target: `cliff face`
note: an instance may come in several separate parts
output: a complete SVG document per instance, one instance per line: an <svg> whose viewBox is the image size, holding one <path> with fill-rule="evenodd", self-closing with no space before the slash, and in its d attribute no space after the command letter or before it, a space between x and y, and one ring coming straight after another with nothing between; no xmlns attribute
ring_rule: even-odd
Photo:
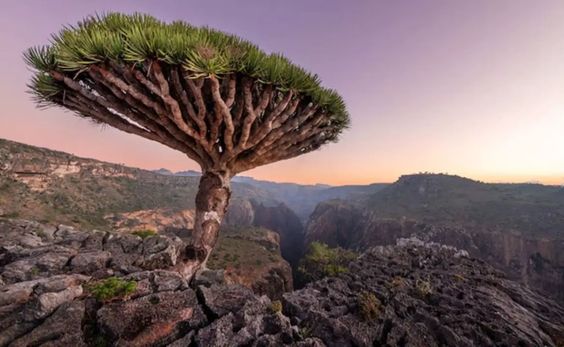
<svg viewBox="0 0 564 347"><path fill-rule="evenodd" d="M259 202L253 201L252 202L255 213L254 225L260 226L279 232L280 238L282 255L292 266L296 265L303 253L303 227L299 219L291 209L282 203L272 206L268 206Z"/></svg>
<svg viewBox="0 0 564 347"><path fill-rule="evenodd" d="M352 264L348 273L310 284L302 290L284 294L280 302L272 302L267 296L259 297L242 285L227 284L221 271L202 270L189 284L174 268L182 261L184 244L178 237L161 235L142 239L133 235L96 232L84 233L68 227L46 227L37 223L20 221L2 221L0 239L0 346L278 346L366 346L403 345L426 346L560 346L564 341L564 310L555 303L502 276L483 262L467 258L465 252L416 240L401 242L398 246L373 248ZM119 276L110 283L127 283L129 289L125 293L107 285L107 276ZM268 244L274 240L268 237L256 241Z"/></svg>
<svg viewBox="0 0 564 347"><path fill-rule="evenodd" d="M456 225L452 223L446 224L429 224L406 219L385 219L368 210L352 206L343 202L334 201L319 204L306 228L306 242L318 240L334 246L363 250L373 246L395 244L397 239L415 236L423 240L437 242L466 250L473 256L484 260L506 273L511 277L564 303L564 238L552 236L537 236L506 230Z"/></svg>
<svg viewBox="0 0 564 347"><path fill-rule="evenodd" d="M301 222L295 213L287 206L283 203L269 204L265 204L252 199L235 199L230 205L225 220L226 224L234 226L253 226L262 227L277 232L280 238L280 246L282 255L292 266L296 265L303 253L304 234Z"/></svg>

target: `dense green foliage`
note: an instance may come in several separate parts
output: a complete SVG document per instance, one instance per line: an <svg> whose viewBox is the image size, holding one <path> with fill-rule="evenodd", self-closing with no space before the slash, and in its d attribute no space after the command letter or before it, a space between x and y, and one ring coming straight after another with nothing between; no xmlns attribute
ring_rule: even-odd
<svg viewBox="0 0 564 347"><path fill-rule="evenodd" d="M137 283L134 281L128 281L115 277L110 277L96 283L92 285L87 288L90 293L99 301L107 301L115 298L119 298L126 297L134 292L137 288Z"/></svg>
<svg viewBox="0 0 564 347"><path fill-rule="evenodd" d="M308 72L277 53L267 54L253 44L236 36L206 27L196 27L181 21L165 23L149 15L139 14L128 15L117 13L111 13L101 16L91 16L73 26L66 26L57 34L53 35L51 45L31 48L24 55L26 63L37 71L30 86L40 105L51 105L52 97L64 89L50 76L49 71L58 71L72 74L76 76L93 64L103 64L109 61L138 66L155 59L167 64L182 66L188 75L193 78L204 77L212 75L220 76L232 73L240 73L282 90L291 89L310 97L312 101L326 110L336 126L344 128L348 125L349 120L345 105L342 99L335 91L321 87L319 77Z"/></svg>
<svg viewBox="0 0 564 347"><path fill-rule="evenodd" d="M313 242L309 245L309 249L301 261L298 270L300 276L304 282L310 282L319 280L325 277L331 277L348 271L348 264L353 260L357 258L359 255L352 251L339 248L331 248L326 244L319 242Z"/></svg>

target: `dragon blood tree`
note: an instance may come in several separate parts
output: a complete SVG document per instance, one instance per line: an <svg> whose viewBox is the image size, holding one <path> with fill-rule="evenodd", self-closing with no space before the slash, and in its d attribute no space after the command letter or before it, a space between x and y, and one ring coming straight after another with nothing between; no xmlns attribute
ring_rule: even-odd
<svg viewBox="0 0 564 347"><path fill-rule="evenodd" d="M235 36L208 28L198 28L183 22L164 23L150 16L112 13L102 16L89 17L75 26L66 27L53 36L50 45L29 49L24 55L27 64L36 71L29 86L39 106L61 106L93 121L158 142L182 152L201 166L202 174L196 199L196 213L192 241L186 252L191 274L196 269L204 266L217 240L220 224L226 211L231 194L230 179L236 174L259 166L294 157L312 151L329 142L337 140L338 136L350 123L343 99L334 91L321 87L318 78L277 54L267 54L251 43Z"/></svg>

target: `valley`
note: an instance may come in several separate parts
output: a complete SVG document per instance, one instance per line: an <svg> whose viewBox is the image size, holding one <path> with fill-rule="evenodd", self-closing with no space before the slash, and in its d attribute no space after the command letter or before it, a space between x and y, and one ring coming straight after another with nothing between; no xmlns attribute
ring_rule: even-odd
<svg viewBox="0 0 564 347"><path fill-rule="evenodd" d="M231 268L232 276L252 287L275 273L277 287L284 291L292 288L292 268L295 272L310 242L321 241L331 246L363 251L375 246L394 245L400 238L415 238L428 242L437 242L463 249L503 271L510 277L563 302L564 284L564 187L533 184L488 184L452 175L418 174L402 176L396 183L336 187L262 181L247 177L235 177L232 185L234 193L221 235L219 248L212 257L212 263L219 267L226 267L241 242L249 244L251 250L258 237L236 236L232 232L262 234L258 239L270 239L274 253L253 251L260 268L256 274L243 278L236 268ZM0 139L0 213L5 218L20 218L53 225L62 224L89 230L112 230L127 233L148 229L160 234L173 233L189 239L194 217L194 200L199 179L198 172L190 171L174 173L167 170L148 171L93 160Z"/></svg>
<svg viewBox="0 0 564 347"><path fill-rule="evenodd" d="M186 243L190 243L195 216L193 203L200 178L197 172L150 171L126 167L0 139L0 325L4 330L0 345L37 344L50 339L60 344L110 345L124 342L141 345L219 345L249 339L264 340L275 345L291 342L301 346L326 345L351 345L421 343L464 345L476 340L487 345L499 342L552 345L564 340L564 311L554 302L564 303L564 205L562 186L486 184L455 176L422 174L403 176L396 183L337 187L266 182L246 177L233 179L233 197L216 246L206 266L188 283L182 277ZM352 250L349 266L329 271L331 277L305 284L299 273L300 262L312 241ZM128 295L105 288L101 293L119 296L109 301L96 297L95 287L111 285L130 287ZM478 320L488 322L486 326L476 326ZM532 325L517 325L522 319Z"/></svg>

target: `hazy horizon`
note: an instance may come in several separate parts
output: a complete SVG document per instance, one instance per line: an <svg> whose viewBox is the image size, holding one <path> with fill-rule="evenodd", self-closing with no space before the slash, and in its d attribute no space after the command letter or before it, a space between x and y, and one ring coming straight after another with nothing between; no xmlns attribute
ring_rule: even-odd
<svg viewBox="0 0 564 347"><path fill-rule="evenodd" d="M416 2L359 1L353 4L339 1L278 2L248 1L245 7L229 1L191 1L114 1L82 2L36 1L6 1L0 19L2 47L0 71L4 77L0 83L4 104L0 117L0 137L29 144L72 153L79 156L148 169L199 170L198 165L182 154L159 144L109 128L102 129L61 109L37 110L27 94L25 85L31 76L22 59L22 52L30 46L46 44L51 34L88 15L107 11L146 12L166 21L181 19L196 25L208 25L249 39L268 51L278 51L321 77L324 85L338 90L348 104L353 126L343 134L340 142L303 156L252 170L241 175L270 181L336 185L393 182L402 174L421 172L445 172L487 182L536 182L564 185L564 39L564 2L550 0L533 3L526 1L493 1L453 2L440 0Z"/></svg>
<svg viewBox="0 0 564 347"><path fill-rule="evenodd" d="M481 182L491 184L536 184L558 186L564 186L564 183L544 183L537 181L486 181L471 177L460 175L456 173L440 172L406 172L401 174L397 177L390 181L372 181L364 183L355 183L331 184L324 182L312 182L308 183L283 180L274 180L253 176L251 170L237 175L234 177L249 177L256 180L267 181L283 184L314 185L325 185L333 187L359 185L382 184L391 184L398 180L401 176L421 174L428 174L456 176ZM201 174L200 168L190 168L178 170L171 170L170 168L162 167L139 167L130 165L120 162L114 162L96 158L81 156L75 153L69 152L65 152L72 155L89 160L97 160L113 164L122 165L129 167L152 171L167 170L174 174L181 172L193 171ZM38 147L59 152L60 150L42 146L36 146ZM15 140L5 139L4 140L14 141ZM0 138L1 141L4 138Z"/></svg>

